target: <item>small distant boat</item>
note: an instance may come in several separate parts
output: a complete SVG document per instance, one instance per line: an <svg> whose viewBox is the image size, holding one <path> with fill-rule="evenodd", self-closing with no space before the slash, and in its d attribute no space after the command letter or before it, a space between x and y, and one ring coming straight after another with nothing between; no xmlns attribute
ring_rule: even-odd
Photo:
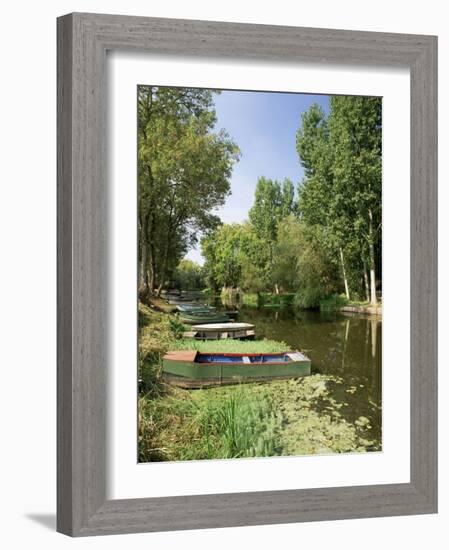
<svg viewBox="0 0 449 550"><path fill-rule="evenodd" d="M180 295L173 295L167 297L170 304L174 304L174 305L186 303L190 302L191 300L190 298Z"/></svg>
<svg viewBox="0 0 449 550"><path fill-rule="evenodd" d="M212 311L216 309L214 306L210 306L205 304L192 304L186 303L188 304L178 304L177 307L178 311L185 312L193 312L197 313L200 312L208 312Z"/></svg>
<svg viewBox="0 0 449 550"><path fill-rule="evenodd" d="M180 296L181 294L181 292L179 290L175 289L170 289L166 290L161 290L161 294L165 294L167 296Z"/></svg>
<svg viewBox="0 0 449 550"><path fill-rule="evenodd" d="M179 317L182 322L186 324L195 325L199 324L220 323L228 322L229 318L224 314L218 312L212 311L208 311L196 312L192 311L190 312L180 312Z"/></svg>
<svg viewBox="0 0 449 550"><path fill-rule="evenodd" d="M216 323L193 325L190 332L184 333L184 336L201 340L239 339L254 339L255 335L254 324L242 323L228 322L230 323Z"/></svg>
<svg viewBox="0 0 449 550"><path fill-rule="evenodd" d="M232 319L237 318L238 314L239 314L238 310L225 310L224 313L229 317Z"/></svg>
<svg viewBox="0 0 449 550"><path fill-rule="evenodd" d="M285 379L303 377L311 374L311 360L298 351L278 353L203 353L193 350L168 352L163 358L163 377L168 383L185 388L194 388L250 382L259 382L277 379Z"/></svg>

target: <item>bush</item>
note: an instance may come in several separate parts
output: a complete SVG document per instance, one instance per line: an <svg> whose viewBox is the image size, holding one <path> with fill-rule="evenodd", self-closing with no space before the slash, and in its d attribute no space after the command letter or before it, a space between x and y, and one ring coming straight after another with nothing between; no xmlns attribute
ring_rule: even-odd
<svg viewBox="0 0 449 550"><path fill-rule="evenodd" d="M334 294L320 301L320 311L336 311L348 304L348 300L344 294L338 295L339 294Z"/></svg>
<svg viewBox="0 0 449 550"><path fill-rule="evenodd" d="M243 293L243 304L247 306L254 307L260 307L261 303L261 295L257 293L254 293L247 292Z"/></svg>
<svg viewBox="0 0 449 550"><path fill-rule="evenodd" d="M180 339L184 336L185 328L182 322L180 322L178 318L171 318L170 317L169 322L170 329L175 339Z"/></svg>
<svg viewBox="0 0 449 550"><path fill-rule="evenodd" d="M318 308L323 297L322 288L319 286L309 286L305 288L300 290L295 294L293 302L295 307L299 309L309 309Z"/></svg>

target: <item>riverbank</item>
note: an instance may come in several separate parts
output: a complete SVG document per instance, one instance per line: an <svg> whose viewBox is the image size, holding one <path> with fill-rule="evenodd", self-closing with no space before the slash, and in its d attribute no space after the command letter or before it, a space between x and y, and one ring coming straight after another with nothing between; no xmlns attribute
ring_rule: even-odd
<svg viewBox="0 0 449 550"><path fill-rule="evenodd" d="M374 306L367 304L361 305L347 305L340 308L340 311L347 313L354 313L358 314L369 315L382 316L382 305L380 304Z"/></svg>
<svg viewBox="0 0 449 550"><path fill-rule="evenodd" d="M294 293L264 293L244 292L238 289L223 289L220 297L221 301L229 306L236 305L260 308L280 308L293 307L294 309L301 310L307 309L297 305L296 299ZM382 316L382 305L381 301L376 305L372 305L368 302L361 301L347 300L346 296L335 294L319 301L319 305L311 309L318 309L325 312L336 311L366 315L371 315Z"/></svg>
<svg viewBox="0 0 449 550"><path fill-rule="evenodd" d="M275 381L265 384L247 384L198 390L181 390L165 384L161 378L161 358L167 349L193 349L215 351L284 351L289 348L285 343L267 339L253 341L204 342L182 339L179 323L174 315L153 311L148 307L139 305L139 458L141 462L155 461L313 454L372 451L381 449L379 440L373 437L369 417L349 414L358 393L363 390L338 375L316 373L299 380Z"/></svg>

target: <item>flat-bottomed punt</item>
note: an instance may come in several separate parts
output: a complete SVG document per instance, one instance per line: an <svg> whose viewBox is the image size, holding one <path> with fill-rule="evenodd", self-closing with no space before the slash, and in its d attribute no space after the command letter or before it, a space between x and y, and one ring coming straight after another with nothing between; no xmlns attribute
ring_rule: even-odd
<svg viewBox="0 0 449 550"><path fill-rule="evenodd" d="M214 311L204 311L196 312L191 311L191 312L179 312L179 318L182 323L191 325L228 322L229 318L224 314Z"/></svg>
<svg viewBox="0 0 449 550"><path fill-rule="evenodd" d="M214 323L193 325L189 331L183 334L186 337L202 340L238 339L254 339L255 335L254 325L247 323L239 323L232 322L228 323Z"/></svg>
<svg viewBox="0 0 449 550"><path fill-rule="evenodd" d="M186 313L197 313L210 312L215 311L216 307L203 304L193 304L188 303L184 304L179 304L176 306L178 310L178 311Z"/></svg>
<svg viewBox="0 0 449 550"><path fill-rule="evenodd" d="M169 383L182 388L197 388L241 383L270 381L276 379L284 379L297 378L310 375L311 371L311 360L298 351L279 353L203 353L193 350L168 352L163 358L163 378Z"/></svg>

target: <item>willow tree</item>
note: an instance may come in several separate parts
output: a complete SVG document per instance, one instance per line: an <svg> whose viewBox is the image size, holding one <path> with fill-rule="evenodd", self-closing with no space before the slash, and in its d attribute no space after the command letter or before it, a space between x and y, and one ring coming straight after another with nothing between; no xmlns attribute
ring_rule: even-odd
<svg viewBox="0 0 449 550"><path fill-rule="evenodd" d="M275 270L277 279L285 290L295 291L295 304L302 308L319 307L320 301L336 291L338 278L337 269L326 248L321 245L323 238L323 227L319 225L310 225L291 215L279 223L278 238L276 245L276 263Z"/></svg>
<svg viewBox="0 0 449 550"><path fill-rule="evenodd" d="M154 292L158 294L188 247L198 239L198 235L215 228L219 221L212 211L223 204L230 191L230 179L234 162L238 159L238 148L225 131L213 132L216 121L212 91L195 89L140 86L138 90L138 130L139 226L139 294L143 299Z"/></svg>

